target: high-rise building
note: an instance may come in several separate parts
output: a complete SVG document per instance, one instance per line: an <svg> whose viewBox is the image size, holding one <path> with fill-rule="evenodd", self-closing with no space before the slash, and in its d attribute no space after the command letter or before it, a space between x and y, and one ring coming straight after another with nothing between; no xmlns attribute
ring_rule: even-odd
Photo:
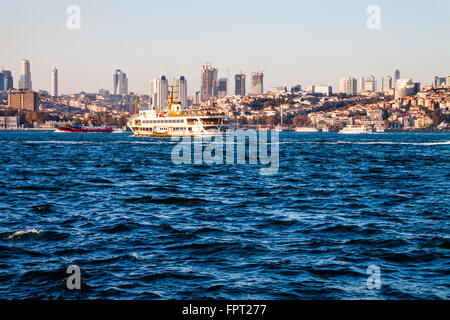
<svg viewBox="0 0 450 320"><path fill-rule="evenodd" d="M6 91L14 88L13 83L13 78L11 72L12 71L6 70L2 70L3 78L3 90Z"/></svg>
<svg viewBox="0 0 450 320"><path fill-rule="evenodd" d="M365 80L365 91L372 92L376 92L377 88L376 80L374 76L372 75L370 76L368 76Z"/></svg>
<svg viewBox="0 0 450 320"><path fill-rule="evenodd" d="M176 81L176 85L178 89L178 98L180 101L183 108L186 108L187 106L187 82L184 76L182 76Z"/></svg>
<svg viewBox="0 0 450 320"><path fill-rule="evenodd" d="M113 76L113 93L116 95L127 95L128 93L128 80L126 76L126 73L124 73L119 69L118 68Z"/></svg>
<svg viewBox="0 0 450 320"><path fill-rule="evenodd" d="M157 104L159 109L164 110L168 109L167 108L168 100L168 81L166 77L167 76L162 76L157 80L159 80L158 91L158 100Z"/></svg>
<svg viewBox="0 0 450 320"><path fill-rule="evenodd" d="M217 81L218 71L217 69L212 67L210 64L207 64L202 66L201 71L201 101L207 101L214 97L217 97Z"/></svg>
<svg viewBox="0 0 450 320"><path fill-rule="evenodd" d="M5 87L4 84L4 76L3 72L4 71L0 72L0 92L1 92L5 90L4 87Z"/></svg>
<svg viewBox="0 0 450 320"><path fill-rule="evenodd" d="M245 96L246 94L246 78L245 74L241 73L235 75L235 95Z"/></svg>
<svg viewBox="0 0 450 320"><path fill-rule="evenodd" d="M30 63L29 61L24 59L25 60L22 60L21 68L21 72L19 80L19 89L32 90L31 72L30 69Z"/></svg>
<svg viewBox="0 0 450 320"><path fill-rule="evenodd" d="M263 80L264 74L261 72L255 72L251 74L251 93L254 95L262 95L263 93Z"/></svg>
<svg viewBox="0 0 450 320"><path fill-rule="evenodd" d="M194 95L193 104L195 105L199 105L201 102L201 95L200 91L196 91Z"/></svg>
<svg viewBox="0 0 450 320"><path fill-rule="evenodd" d="M157 109L158 98L159 86L159 79L154 79L149 81L149 104L151 109Z"/></svg>
<svg viewBox="0 0 450 320"><path fill-rule="evenodd" d="M51 96L56 97L58 96L58 71L55 66L52 70L51 75L51 93L50 91Z"/></svg>
<svg viewBox="0 0 450 320"><path fill-rule="evenodd" d="M343 93L350 95L356 95L357 93L357 81L356 79L351 77L349 77L341 79L340 84L340 92Z"/></svg>
<svg viewBox="0 0 450 320"><path fill-rule="evenodd" d="M365 79L366 78L362 77L360 79L360 87L361 85L360 91L363 92L366 90L365 83Z"/></svg>
<svg viewBox="0 0 450 320"><path fill-rule="evenodd" d="M219 98L223 98L223 97L227 96L227 89L228 79L226 78L220 78L218 81L218 96Z"/></svg>
<svg viewBox="0 0 450 320"><path fill-rule="evenodd" d="M400 70L396 69L394 72L394 87L396 84L397 80L399 80L401 76L400 74Z"/></svg>
<svg viewBox="0 0 450 320"><path fill-rule="evenodd" d="M395 99L403 99L404 97L412 95L416 93L418 88L417 84L413 83L411 79L399 79L395 84ZM419 87L420 89L420 85L419 83Z"/></svg>
<svg viewBox="0 0 450 320"><path fill-rule="evenodd" d="M386 76L382 78L382 88L383 92L389 92L392 88L392 77L390 76Z"/></svg>
<svg viewBox="0 0 450 320"><path fill-rule="evenodd" d="M318 94L322 94L327 96L331 96L332 94L332 86L323 84L315 86L314 87L314 93Z"/></svg>

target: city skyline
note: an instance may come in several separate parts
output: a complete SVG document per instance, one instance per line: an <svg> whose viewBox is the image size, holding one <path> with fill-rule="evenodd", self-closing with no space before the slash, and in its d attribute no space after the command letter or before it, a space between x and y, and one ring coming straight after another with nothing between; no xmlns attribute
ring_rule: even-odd
<svg viewBox="0 0 450 320"><path fill-rule="evenodd" d="M16 88L20 72L20 60L30 60L34 90L50 90L49 71L55 64L61 72L59 76L59 92L63 95L82 91L97 92L103 88L112 92L110 76L112 69L126 70L130 81L128 90L141 94L148 93L148 81L162 74L185 75L190 84L188 95L200 90L199 67L209 61L219 70L217 78L224 78L229 73L228 83L234 82L232 76L243 70L247 78L261 67L266 75L264 82L265 91L269 91L282 84L306 86L325 82L338 89L341 77L349 75L358 79L362 76L374 74L378 80L387 75L393 76L393 70L402 69L402 78L413 78L424 85L430 85L434 76L446 76L450 71L450 62L447 57L450 47L447 42L437 40L448 38L449 22L444 15L450 8L448 1L436 1L432 3L408 2L409 6L381 0L378 4L382 11L382 25L380 30L371 30L366 27L367 14L366 10L370 3L365 1L347 6L329 1L324 5L283 1L275 8L267 1L239 3L240 11L235 10L233 3L208 5L203 1L189 3L175 2L182 10L176 10L173 26L164 15L154 18L153 12L170 12L169 4L153 3L138 3L128 8L125 17L121 5L110 6L107 2L98 1L94 3L80 0L82 26L80 30L67 30L67 4L55 4L50 1L43 1L39 3L27 2L27 10L17 10L23 3L8 2L3 5L6 12L15 12L0 22L11 31L5 34L5 43L15 43L14 47L5 45L0 65L12 72ZM45 10L55 18L42 21L33 13ZM235 38L236 31L245 31L242 38ZM190 49L188 50L169 50L172 46ZM204 30L203 24L210 24L211 28ZM415 50L405 50L414 43ZM428 45L420 45L426 38Z"/></svg>

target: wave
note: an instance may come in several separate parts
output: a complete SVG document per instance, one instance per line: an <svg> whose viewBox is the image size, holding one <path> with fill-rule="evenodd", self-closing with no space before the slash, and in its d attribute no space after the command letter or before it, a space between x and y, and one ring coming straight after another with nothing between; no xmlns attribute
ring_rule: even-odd
<svg viewBox="0 0 450 320"><path fill-rule="evenodd" d="M5 240L16 241L39 240L52 241L56 241L65 239L69 237L69 234L52 231L45 231L43 232L34 228L33 228L22 231L17 231L5 238Z"/></svg>
<svg viewBox="0 0 450 320"><path fill-rule="evenodd" d="M300 141L298 142L293 142L291 143L298 144L321 144L336 145L343 144L366 145L404 145L425 146L448 145L450 145L450 141L432 142L404 142L382 141L338 141L334 142L328 141Z"/></svg>
<svg viewBox="0 0 450 320"><path fill-rule="evenodd" d="M34 228L23 231L17 231L12 234L8 237L7 236L6 240L11 240L24 237L24 236L32 234L39 234L42 232Z"/></svg>

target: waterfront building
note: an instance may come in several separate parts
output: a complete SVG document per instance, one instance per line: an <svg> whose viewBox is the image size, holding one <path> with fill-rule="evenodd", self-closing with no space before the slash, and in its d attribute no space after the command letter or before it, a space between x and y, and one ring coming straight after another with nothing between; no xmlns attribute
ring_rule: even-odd
<svg viewBox="0 0 450 320"><path fill-rule="evenodd" d="M128 93L128 80L126 76L126 73L124 73L119 69L118 68L113 76L113 94L118 95L127 95Z"/></svg>
<svg viewBox="0 0 450 320"><path fill-rule="evenodd" d="M264 93L263 88L263 80L264 74L261 72L255 72L251 74L251 93L254 95L261 95Z"/></svg>
<svg viewBox="0 0 450 320"><path fill-rule="evenodd" d="M30 63L29 61L24 59L25 60L22 60L20 77L19 80L19 89L30 90L32 90L31 71L30 70Z"/></svg>
<svg viewBox="0 0 450 320"><path fill-rule="evenodd" d="M58 96L58 71L55 66L52 71L51 74L51 90L50 92L51 96L56 97Z"/></svg>
<svg viewBox="0 0 450 320"><path fill-rule="evenodd" d="M21 89L17 90L12 90L8 91L8 107L14 108L20 111L38 111L40 102L39 93L30 90Z"/></svg>
<svg viewBox="0 0 450 320"><path fill-rule="evenodd" d="M207 101L211 99L212 98L217 97L217 83L218 69L214 68L209 64L207 64L202 66L201 71L201 101Z"/></svg>
<svg viewBox="0 0 450 320"><path fill-rule="evenodd" d="M20 126L20 117L16 116L0 116L0 130L17 130Z"/></svg>
<svg viewBox="0 0 450 320"><path fill-rule="evenodd" d="M246 96L246 75L242 73L235 75L235 95Z"/></svg>
<svg viewBox="0 0 450 320"><path fill-rule="evenodd" d="M450 75L446 77L446 86L450 86Z"/></svg>
<svg viewBox="0 0 450 320"><path fill-rule="evenodd" d="M356 95L357 93L357 81L356 79L351 77L349 77L341 79L340 84L340 92L343 93L350 95Z"/></svg>
<svg viewBox="0 0 450 320"><path fill-rule="evenodd" d="M386 76L382 78L382 91L386 93L387 92L389 92L392 88L392 77L388 76Z"/></svg>
<svg viewBox="0 0 450 320"><path fill-rule="evenodd" d="M223 97L227 96L227 89L228 79L226 78L220 78L218 81L218 96L219 98L223 98Z"/></svg>

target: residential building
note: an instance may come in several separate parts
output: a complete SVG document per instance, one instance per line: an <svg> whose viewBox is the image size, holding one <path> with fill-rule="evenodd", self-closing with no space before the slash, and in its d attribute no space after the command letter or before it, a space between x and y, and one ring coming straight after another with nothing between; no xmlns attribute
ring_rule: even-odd
<svg viewBox="0 0 450 320"><path fill-rule="evenodd" d="M374 76L372 75L370 76L368 76L365 80L365 91L370 92L376 92L377 88L376 80Z"/></svg>
<svg viewBox="0 0 450 320"><path fill-rule="evenodd" d="M392 77L388 76L386 76L382 78L382 91L386 93L387 92L389 92L392 88Z"/></svg>
<svg viewBox="0 0 450 320"><path fill-rule="evenodd" d="M356 79L351 77L349 77L341 79L340 84L340 92L343 93L350 95L356 95L357 93L357 81Z"/></svg>

